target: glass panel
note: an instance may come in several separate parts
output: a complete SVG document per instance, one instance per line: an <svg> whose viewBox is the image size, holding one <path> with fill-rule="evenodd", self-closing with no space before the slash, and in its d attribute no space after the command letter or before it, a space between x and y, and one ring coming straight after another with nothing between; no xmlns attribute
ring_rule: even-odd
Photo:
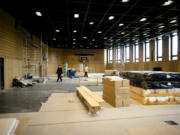
<svg viewBox="0 0 180 135"><path fill-rule="evenodd" d="M157 47L158 54L158 58L161 57L162 57L162 39L159 39L158 42L158 49Z"/></svg>
<svg viewBox="0 0 180 135"><path fill-rule="evenodd" d="M172 55L177 55L178 53L178 40L177 35L176 35L172 37Z"/></svg>

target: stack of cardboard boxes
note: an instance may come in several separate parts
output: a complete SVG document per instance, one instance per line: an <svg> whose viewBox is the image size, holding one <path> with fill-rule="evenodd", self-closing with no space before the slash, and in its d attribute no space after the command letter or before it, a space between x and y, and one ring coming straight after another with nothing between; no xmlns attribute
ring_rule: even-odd
<svg viewBox="0 0 180 135"><path fill-rule="evenodd" d="M111 76L111 78L109 75L108 77L104 77L103 79L104 83L103 92L103 99L110 104L115 107L117 107L128 106L130 102L129 93L130 95L130 84L129 80L120 78L120 77Z"/></svg>

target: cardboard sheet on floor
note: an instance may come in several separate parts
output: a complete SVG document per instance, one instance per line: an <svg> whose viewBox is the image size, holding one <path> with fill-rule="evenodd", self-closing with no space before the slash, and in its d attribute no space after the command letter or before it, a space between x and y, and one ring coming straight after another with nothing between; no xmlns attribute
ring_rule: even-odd
<svg viewBox="0 0 180 135"><path fill-rule="evenodd" d="M75 93L53 93L44 104L43 102L42 105L40 109L40 112L56 111L75 110L84 110L86 109L82 104L78 97L77 97Z"/></svg>
<svg viewBox="0 0 180 135"><path fill-rule="evenodd" d="M5 119L0 119L0 135L14 135L16 129L18 125L18 120L15 118L9 118Z"/></svg>
<svg viewBox="0 0 180 135"><path fill-rule="evenodd" d="M150 127L134 128L128 128L127 130L130 135L180 135L180 130L172 126L167 125L165 126L154 126Z"/></svg>

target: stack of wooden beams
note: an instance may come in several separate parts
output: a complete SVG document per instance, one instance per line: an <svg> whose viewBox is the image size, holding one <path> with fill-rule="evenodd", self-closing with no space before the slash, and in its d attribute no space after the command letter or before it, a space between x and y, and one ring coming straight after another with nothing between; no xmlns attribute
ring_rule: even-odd
<svg viewBox="0 0 180 135"><path fill-rule="evenodd" d="M103 99L110 104L115 107L119 107L128 106L130 102L129 99L130 101L129 94L130 84L129 80L120 78L121 77L112 77L108 76L110 77L104 77L103 82L104 80L103 95Z"/></svg>
<svg viewBox="0 0 180 135"><path fill-rule="evenodd" d="M97 113L101 107L103 102L104 102L104 100L96 95L96 94L91 91L87 88L83 86L79 87L76 89L77 97L78 95L81 100L87 107L90 113Z"/></svg>
<svg viewBox="0 0 180 135"><path fill-rule="evenodd" d="M126 72L122 72L121 75L122 76L130 80L131 85L130 88L130 96L134 99L140 102L145 105L154 104L173 104L180 103L180 73L174 72L146 71L128 71Z"/></svg>

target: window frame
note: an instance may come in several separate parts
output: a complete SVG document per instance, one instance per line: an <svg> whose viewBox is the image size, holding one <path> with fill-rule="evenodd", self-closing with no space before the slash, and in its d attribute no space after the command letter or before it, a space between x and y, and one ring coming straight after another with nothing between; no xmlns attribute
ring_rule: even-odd
<svg viewBox="0 0 180 135"><path fill-rule="evenodd" d="M156 56L155 60L158 61L163 61L163 38L161 37L160 37L156 38L155 42L156 40L155 47L155 55L156 53L155 58ZM159 56L159 43L160 39L162 43L161 42L162 48L161 47L162 50L162 56Z"/></svg>
<svg viewBox="0 0 180 135"><path fill-rule="evenodd" d="M108 63L113 63L113 49L112 47L108 49ZM112 53L112 57L109 56L111 56L110 53L111 51ZM111 57L112 59L110 59Z"/></svg>
<svg viewBox="0 0 180 135"><path fill-rule="evenodd" d="M130 61L130 45L125 45L124 48L124 52L125 56L124 59L125 63L129 63ZM126 47L127 48L129 49L129 59L127 59Z"/></svg>
<svg viewBox="0 0 180 135"><path fill-rule="evenodd" d="M139 44L137 43L135 44L134 45L134 59L133 57L134 61L135 62L139 62ZM136 48L137 49L136 47L138 46L138 59L136 56L137 52Z"/></svg>
<svg viewBox="0 0 180 135"><path fill-rule="evenodd" d="M176 32L172 33L171 33L169 37L170 37L169 40L170 40L169 43L169 60L174 61L174 60L178 60L178 33ZM174 37L177 36L177 55L173 55L173 37ZM175 58L177 59L172 59Z"/></svg>
<svg viewBox="0 0 180 135"><path fill-rule="evenodd" d="M144 44L144 62L150 62L150 42L149 41L145 41ZM149 53L149 57L146 56L147 52L147 45L149 45L149 51L148 49Z"/></svg>
<svg viewBox="0 0 180 135"><path fill-rule="evenodd" d="M119 45L116 49L116 62L119 63L121 62L121 49Z"/></svg>

